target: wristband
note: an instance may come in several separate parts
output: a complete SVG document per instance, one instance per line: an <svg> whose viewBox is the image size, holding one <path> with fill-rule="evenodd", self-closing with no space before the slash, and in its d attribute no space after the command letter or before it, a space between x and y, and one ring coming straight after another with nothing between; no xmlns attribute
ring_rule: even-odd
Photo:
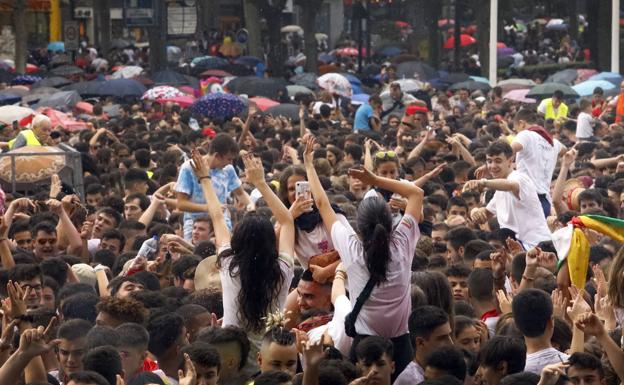
<svg viewBox="0 0 624 385"><path fill-rule="evenodd" d="M533 281L536 279L533 277L529 277L523 274L522 279L524 279L528 281Z"/></svg>
<svg viewBox="0 0 624 385"><path fill-rule="evenodd" d="M209 176L201 176L203 177L199 177L198 180L200 182L205 179L211 180L211 177Z"/></svg>

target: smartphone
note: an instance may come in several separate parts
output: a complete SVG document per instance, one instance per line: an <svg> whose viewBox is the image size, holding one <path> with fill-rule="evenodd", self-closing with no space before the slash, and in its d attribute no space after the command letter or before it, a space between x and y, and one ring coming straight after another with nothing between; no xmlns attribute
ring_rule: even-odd
<svg viewBox="0 0 624 385"><path fill-rule="evenodd" d="M296 197L298 198L302 195L304 200L308 200L312 198L309 182L307 181L298 181L295 186L296 192Z"/></svg>

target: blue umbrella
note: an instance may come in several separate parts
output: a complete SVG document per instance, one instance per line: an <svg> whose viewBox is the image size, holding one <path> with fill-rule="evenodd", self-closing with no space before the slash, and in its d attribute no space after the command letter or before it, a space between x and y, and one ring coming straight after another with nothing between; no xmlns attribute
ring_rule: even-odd
<svg viewBox="0 0 624 385"><path fill-rule="evenodd" d="M102 82L100 86L95 91L95 95L102 96L111 96L120 98L131 97L140 97L148 90L144 85L137 81L132 79L114 79L108 81Z"/></svg>
<svg viewBox="0 0 624 385"><path fill-rule="evenodd" d="M196 101L190 108L192 112L211 118L226 119L231 118L239 114L245 110L245 103L240 98L235 95L226 93L207 94Z"/></svg>
<svg viewBox="0 0 624 385"><path fill-rule="evenodd" d="M42 80L42 78L38 76L26 75L18 75L13 79L11 83L14 85L29 85L37 82L41 80Z"/></svg>
<svg viewBox="0 0 624 385"><path fill-rule="evenodd" d="M55 41L57 42L50 42L47 47L47 50L54 52L65 52L65 46L64 42L60 41Z"/></svg>
<svg viewBox="0 0 624 385"><path fill-rule="evenodd" d="M5 92L1 92L0 95L0 105L4 105L13 104L18 102L22 99L19 95L8 92L4 93Z"/></svg>
<svg viewBox="0 0 624 385"><path fill-rule="evenodd" d="M335 62L336 60L336 56L328 54L321 54L318 56L318 60L324 62L324 63L328 63Z"/></svg>
<svg viewBox="0 0 624 385"><path fill-rule="evenodd" d="M617 86L619 86L623 79L622 75L618 73L612 72L602 72L600 73L592 76L587 80L605 80L612 83Z"/></svg>
<svg viewBox="0 0 624 385"><path fill-rule="evenodd" d="M502 48L497 48L497 56L509 56L515 54L516 52L513 48L509 47L506 47Z"/></svg>
<svg viewBox="0 0 624 385"><path fill-rule="evenodd" d="M370 95L366 94L354 94L352 98L351 99L352 104L362 104L367 103L370 97Z"/></svg>
<svg viewBox="0 0 624 385"><path fill-rule="evenodd" d="M390 57L399 55L403 51L401 48L394 46L387 46L376 52L381 56L383 56Z"/></svg>
<svg viewBox="0 0 624 385"><path fill-rule="evenodd" d="M228 64L227 60L219 57L211 56L205 56L196 58L191 62L191 66L201 70L213 69Z"/></svg>
<svg viewBox="0 0 624 385"><path fill-rule="evenodd" d="M354 75L346 73L341 75L345 76L351 85L352 86L353 94L360 94L364 93L362 89L362 85L361 80Z"/></svg>
<svg viewBox="0 0 624 385"><path fill-rule="evenodd" d="M241 56L234 61L235 63L244 65L250 67L254 67L259 64L264 62L263 61L263 60L253 56Z"/></svg>
<svg viewBox="0 0 624 385"><path fill-rule="evenodd" d="M594 89L598 87L602 88L607 96L612 95L616 95L618 92L618 90L614 84L606 80L588 80L571 87L582 97L587 97L593 95Z"/></svg>
<svg viewBox="0 0 624 385"><path fill-rule="evenodd" d="M477 82L479 82L489 84L489 79L485 78L486 77L474 76L470 76L471 79Z"/></svg>

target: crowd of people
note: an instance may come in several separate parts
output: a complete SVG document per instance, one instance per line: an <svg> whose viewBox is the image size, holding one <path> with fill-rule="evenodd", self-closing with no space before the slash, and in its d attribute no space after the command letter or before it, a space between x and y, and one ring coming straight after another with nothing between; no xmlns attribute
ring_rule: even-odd
<svg viewBox="0 0 624 385"><path fill-rule="evenodd" d="M197 115L173 103L125 102L119 117L109 118L102 110L110 100L94 105L90 128L73 134L53 125L47 116L37 115L17 132L7 126L0 133L10 149L65 143L82 154L84 197L55 174L48 183L32 186L33 194L6 193L0 225L0 290L3 319L0 341L1 383L84 385L152 384L173 385L319 384L354 385L462 384L489 385L619 384L624 378L622 335L624 253L621 220L624 210L624 100L607 103L598 89L592 99L567 104L559 92L536 107L503 100L500 87L477 97L464 89L448 93L430 89L426 95L411 96L388 79L389 100L374 96L357 108L346 98L326 92L300 98L300 121L265 114L251 106L242 116L225 121ZM585 228L589 244L589 269L583 285L572 285L570 266L551 235L579 215L599 215L613 219L616 239Z"/></svg>

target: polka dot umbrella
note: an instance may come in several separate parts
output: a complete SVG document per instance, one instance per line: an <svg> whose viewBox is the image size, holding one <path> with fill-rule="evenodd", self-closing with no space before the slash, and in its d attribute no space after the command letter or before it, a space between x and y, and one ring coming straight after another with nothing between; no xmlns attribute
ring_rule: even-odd
<svg viewBox="0 0 624 385"><path fill-rule="evenodd" d="M210 118L226 119L234 117L244 111L245 105L241 99L235 95L226 93L216 93L212 94L208 94L199 99L190 107L192 112L197 113Z"/></svg>
<svg viewBox="0 0 624 385"><path fill-rule="evenodd" d="M177 97L184 96L184 93L176 88L169 86L158 86L148 90L144 93L141 99L146 100L171 99Z"/></svg>

